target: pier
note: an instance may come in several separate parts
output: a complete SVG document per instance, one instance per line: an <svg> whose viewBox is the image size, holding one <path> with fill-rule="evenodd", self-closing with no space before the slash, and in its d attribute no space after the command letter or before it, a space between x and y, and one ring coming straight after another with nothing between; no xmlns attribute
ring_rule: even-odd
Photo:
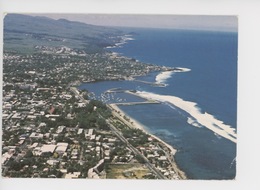
<svg viewBox="0 0 260 190"><path fill-rule="evenodd" d="M155 101L148 101L150 100L143 102L128 102L116 103L112 103L116 105L121 105L128 106L135 105L150 104L158 104L161 102Z"/></svg>
<svg viewBox="0 0 260 190"><path fill-rule="evenodd" d="M144 101L136 102L124 102L112 103L115 105L119 105L128 106L135 105L150 104L160 104L160 102L156 100L152 100L147 98L143 98L143 97L141 98L145 100ZM105 92L106 93L127 93L135 96L139 96L135 93L135 90L124 90L120 88L112 88L114 89L110 89Z"/></svg>
<svg viewBox="0 0 260 190"><path fill-rule="evenodd" d="M135 80L133 81L140 82L146 84L148 84L152 86L165 87L166 85L161 83L153 82L144 81L140 80Z"/></svg>
<svg viewBox="0 0 260 190"><path fill-rule="evenodd" d="M104 92L106 93L104 94L109 93L126 93L130 90L124 90L120 88L114 88L110 89Z"/></svg>

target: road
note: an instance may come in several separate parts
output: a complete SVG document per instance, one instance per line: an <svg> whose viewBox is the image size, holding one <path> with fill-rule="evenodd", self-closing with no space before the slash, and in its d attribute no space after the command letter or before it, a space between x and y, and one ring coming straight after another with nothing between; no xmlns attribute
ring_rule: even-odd
<svg viewBox="0 0 260 190"><path fill-rule="evenodd" d="M84 99L79 93L79 91L75 88L77 87L70 87L70 89L74 94L78 96L83 103L88 104L89 102L89 100Z"/></svg>
<svg viewBox="0 0 260 190"><path fill-rule="evenodd" d="M154 173L157 177L157 178L162 179L167 179L166 177L155 168L155 166L153 166L145 156L128 142L128 141L116 127L111 123L111 119L107 119L106 121L108 124L111 130L121 141L125 143L128 148L136 155L138 155L143 158L144 161L146 166L147 166L150 171Z"/></svg>
<svg viewBox="0 0 260 190"><path fill-rule="evenodd" d="M156 167L152 165L146 157L128 142L128 141L116 127L111 123L113 121L110 119L106 119L99 113L99 117L100 117L106 120L107 123L110 129L121 141L125 143L128 148L136 155L138 155L143 158L144 162L148 169L156 175L158 179L167 179L166 177L155 168ZM70 87L70 90L81 99L83 103L89 103L89 101L84 99L81 95L80 96L78 90L74 87ZM117 115L116 117L118 117Z"/></svg>

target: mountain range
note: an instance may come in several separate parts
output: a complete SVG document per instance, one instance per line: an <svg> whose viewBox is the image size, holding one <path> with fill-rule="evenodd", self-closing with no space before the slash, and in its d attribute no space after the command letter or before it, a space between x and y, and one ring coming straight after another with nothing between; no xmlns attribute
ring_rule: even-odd
<svg viewBox="0 0 260 190"><path fill-rule="evenodd" d="M53 47L64 46L72 48L83 49L89 53L93 53L102 51L104 47L113 45L120 41L120 36L122 36L122 32L116 28L92 25L79 22L71 21L64 19L55 20L47 17L34 16L18 14L7 14L4 19L4 51L18 51L22 53L27 53L37 51L33 48L36 46L51 46Z"/></svg>

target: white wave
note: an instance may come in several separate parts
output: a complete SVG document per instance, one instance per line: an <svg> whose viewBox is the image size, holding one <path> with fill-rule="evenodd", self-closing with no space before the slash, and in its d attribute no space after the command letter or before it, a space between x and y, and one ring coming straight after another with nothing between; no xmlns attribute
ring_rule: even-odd
<svg viewBox="0 0 260 190"><path fill-rule="evenodd" d="M110 49L111 48L115 48L117 46L108 46L105 48Z"/></svg>
<svg viewBox="0 0 260 190"><path fill-rule="evenodd" d="M194 127L199 127L200 129L201 125L198 125L200 124L193 119L189 117L188 116L187 122L191 125L196 126Z"/></svg>
<svg viewBox="0 0 260 190"><path fill-rule="evenodd" d="M135 39L131 37L128 37L123 40L125 40L130 41L135 40Z"/></svg>
<svg viewBox="0 0 260 190"><path fill-rule="evenodd" d="M223 138L222 137L216 133L213 134L219 139Z"/></svg>
<svg viewBox="0 0 260 190"><path fill-rule="evenodd" d="M166 81L176 72L187 72L192 70L188 68L186 68L177 67L175 68L180 70L166 71L164 71L158 74L155 79L156 81L156 83L161 84L165 84L167 87Z"/></svg>
<svg viewBox="0 0 260 190"><path fill-rule="evenodd" d="M204 126L215 133L235 143L237 142L237 135L234 128L233 129L230 125L224 124L224 122L219 120L212 115L208 113L202 113L196 103L188 101L186 101L180 98L174 96L164 95L160 95L148 92L144 92L138 91L137 94L138 95L145 98L150 99L157 100L163 102L168 102L181 109L188 113L195 119L198 124Z"/></svg>
<svg viewBox="0 0 260 190"><path fill-rule="evenodd" d="M156 79L156 83L163 84L167 81L167 79L171 78L171 77L174 72L172 71L165 71L160 73L156 76L155 81Z"/></svg>
<svg viewBox="0 0 260 190"><path fill-rule="evenodd" d="M179 70L175 70L175 72L188 72L192 70L188 68L174 67L177 69L181 69Z"/></svg>

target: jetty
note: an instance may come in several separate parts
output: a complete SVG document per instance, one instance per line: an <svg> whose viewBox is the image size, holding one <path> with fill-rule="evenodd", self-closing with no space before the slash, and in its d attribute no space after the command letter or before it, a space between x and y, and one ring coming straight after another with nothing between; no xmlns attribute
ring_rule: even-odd
<svg viewBox="0 0 260 190"><path fill-rule="evenodd" d="M115 105L129 106L134 105L151 104L160 104L160 102L156 100L154 100L147 98L143 98L143 97L141 98L145 100L144 101L130 102L124 102L112 103ZM124 90L120 88L114 88L107 90L105 93L105 94L110 93L126 93L136 96L141 97L139 96L135 93L137 91L133 90Z"/></svg>
<svg viewBox="0 0 260 190"><path fill-rule="evenodd" d="M118 105L122 105L126 106L135 105L150 104L160 104L160 102L158 101L151 101L147 100L149 101L139 102L126 102L118 103L114 103L112 104Z"/></svg>
<svg viewBox="0 0 260 190"><path fill-rule="evenodd" d="M134 80L134 81L142 83L151 85L152 86L163 87L167 86L166 85L162 83L152 82L140 80Z"/></svg>

